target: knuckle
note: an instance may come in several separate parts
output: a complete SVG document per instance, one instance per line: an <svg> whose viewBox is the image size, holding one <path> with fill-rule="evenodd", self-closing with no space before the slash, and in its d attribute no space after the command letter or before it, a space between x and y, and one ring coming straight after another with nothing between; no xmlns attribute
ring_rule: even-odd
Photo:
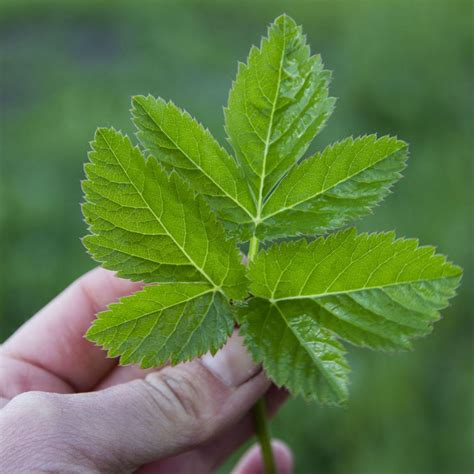
<svg viewBox="0 0 474 474"><path fill-rule="evenodd" d="M14 426L20 430L28 430L31 435L37 432L46 433L50 433L60 426L58 422L61 417L62 405L60 397L55 394L44 392L32 391L18 395L11 400L2 411L5 418L15 420Z"/></svg>
<svg viewBox="0 0 474 474"><path fill-rule="evenodd" d="M53 458L61 452L65 446L63 441L68 438L61 429L61 421L62 404L59 396L51 393L31 391L19 395L13 398L0 412L0 431L5 442L1 442L0 456L6 464L15 462L30 463L37 457L37 453L50 454ZM29 457L22 460L25 453L30 453Z"/></svg>
<svg viewBox="0 0 474 474"><path fill-rule="evenodd" d="M206 439L206 428L209 424L209 414L207 408L207 404L203 398L203 389L198 378L193 376L189 371L180 369L176 367L171 370L164 369L157 373L151 374L145 379L145 383L148 388L149 393L155 405L158 405L160 410L167 420L174 426L183 429L179 430L186 436L188 442L192 441L199 443Z"/></svg>
<svg viewBox="0 0 474 474"><path fill-rule="evenodd" d="M57 410L57 396L54 394L46 392L34 391L30 391L19 394L12 399L7 406L7 409L13 411L17 412L17 415L23 417L28 417L35 414L35 418L40 417L44 415L48 415Z"/></svg>

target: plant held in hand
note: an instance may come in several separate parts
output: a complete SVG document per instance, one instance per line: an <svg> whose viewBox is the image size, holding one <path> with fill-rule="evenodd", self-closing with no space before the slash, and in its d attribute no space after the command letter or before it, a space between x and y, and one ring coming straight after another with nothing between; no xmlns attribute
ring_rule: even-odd
<svg viewBox="0 0 474 474"><path fill-rule="evenodd" d="M395 138L371 135L345 139L305 159L306 149L324 125L334 108L334 99L328 96L329 72L324 69L319 56L312 56L300 28L285 14L274 21L259 48L252 47L246 64L240 64L225 112L225 127L234 155L230 155L202 125L172 103L149 96L134 96L132 114L141 148L113 128L97 130L86 169L84 215L91 233L83 241L93 258L122 277L149 283L143 290L110 306L109 310L99 314L86 337L107 349L110 356L120 356L120 363L154 367L169 361L176 364L210 352L215 353L232 333L236 320L250 352L277 385L287 387L290 392L325 403L340 404L346 402L349 369L342 341L379 350L409 349L413 338L428 334L460 282L461 269L413 239L397 239L393 233L358 234L354 228L338 230L368 212L386 196L406 165L407 144ZM257 411L257 423L264 449L268 448L260 405ZM248 266L242 265L239 250L248 246ZM265 250L259 251L259 242L265 242Z"/></svg>

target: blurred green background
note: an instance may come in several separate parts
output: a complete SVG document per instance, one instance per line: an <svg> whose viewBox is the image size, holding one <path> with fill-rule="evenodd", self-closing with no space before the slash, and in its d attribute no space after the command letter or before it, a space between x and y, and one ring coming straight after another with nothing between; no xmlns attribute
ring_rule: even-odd
<svg viewBox="0 0 474 474"><path fill-rule="evenodd" d="M269 22L284 11L303 24L314 52L320 52L327 67L335 72L331 92L339 98L337 108L327 127L313 145L312 151L346 135L373 132L396 134L411 144L411 159L404 178L376 213L358 224L362 230L396 230L400 236L418 236L422 243L432 243L466 269L459 296L436 325L434 335L417 343L415 352L389 355L351 349L352 377L351 400L346 410L309 405L299 399L289 402L273 423L274 434L290 443L296 454L296 472L337 474L464 473L473 472L473 417L472 234L471 230L473 134L472 89L473 2L469 1L296 1L182 2L42 1L4 0L0 3L1 93L1 328L0 341L74 279L94 266L78 239L86 232L80 212L82 168L96 126L110 124L132 134L128 113L131 94L150 93L171 99L204 122L223 143L222 110L239 60L244 61L251 44L258 43Z"/></svg>

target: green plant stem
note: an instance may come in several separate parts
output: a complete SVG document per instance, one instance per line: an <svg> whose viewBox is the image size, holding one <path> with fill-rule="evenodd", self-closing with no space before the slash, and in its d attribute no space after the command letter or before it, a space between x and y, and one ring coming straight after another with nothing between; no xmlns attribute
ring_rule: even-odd
<svg viewBox="0 0 474 474"><path fill-rule="evenodd" d="M271 436L266 414L265 398L261 397L257 402L252 409L252 413L257 437L261 447L262 456L264 464L265 474L276 474L276 467L271 444ZM249 244L248 261L250 263L254 259L258 252L259 242L255 235L251 239Z"/></svg>
<svg viewBox="0 0 474 474"><path fill-rule="evenodd" d="M263 396L257 401L252 410L256 434L261 447L262 456L265 470L265 474L277 474L276 466L271 445L271 437L266 412L265 400Z"/></svg>
<svg viewBox="0 0 474 474"><path fill-rule="evenodd" d="M254 258L258 252L259 242L256 236L255 235L251 237L249 245L248 260L249 264Z"/></svg>

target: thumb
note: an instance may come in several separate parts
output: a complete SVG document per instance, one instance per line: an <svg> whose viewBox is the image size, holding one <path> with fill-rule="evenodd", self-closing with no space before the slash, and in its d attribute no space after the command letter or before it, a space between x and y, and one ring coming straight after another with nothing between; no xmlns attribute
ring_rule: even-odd
<svg viewBox="0 0 474 474"><path fill-rule="evenodd" d="M246 414L255 402L269 387L269 382L260 368L254 365L242 344L239 336L234 335L215 357L207 355L200 360L165 368L149 375L143 380L136 380L101 391L82 394L60 395L32 392L18 397L18 405L29 397L30 404L35 404L35 397L41 399L28 412L35 413L35 425L49 415L45 425L50 430L56 430L54 437L41 435L43 439L59 439L72 445L64 451L79 453L101 471L132 469L149 462L187 450L209 440L236 422ZM15 408L15 398L6 408ZM31 438L31 420L24 420L29 424L28 429ZM16 412L25 414L25 409ZM17 426L21 424L17 417Z"/></svg>

